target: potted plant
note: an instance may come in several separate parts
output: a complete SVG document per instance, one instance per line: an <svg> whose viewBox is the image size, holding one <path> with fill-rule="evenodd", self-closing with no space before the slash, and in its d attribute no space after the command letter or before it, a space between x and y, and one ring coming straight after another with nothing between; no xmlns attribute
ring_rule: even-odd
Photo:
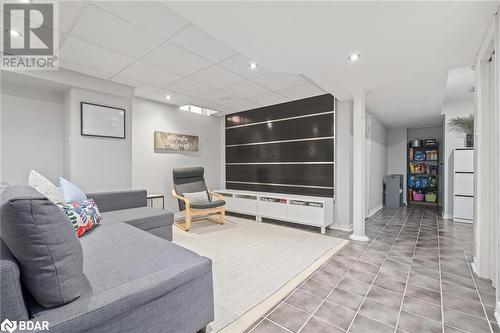
<svg viewBox="0 0 500 333"><path fill-rule="evenodd" d="M459 116L450 120L448 124L454 129L457 130L464 132L466 135L466 147L473 147L474 145L474 116L475 115L471 114L467 116Z"/></svg>

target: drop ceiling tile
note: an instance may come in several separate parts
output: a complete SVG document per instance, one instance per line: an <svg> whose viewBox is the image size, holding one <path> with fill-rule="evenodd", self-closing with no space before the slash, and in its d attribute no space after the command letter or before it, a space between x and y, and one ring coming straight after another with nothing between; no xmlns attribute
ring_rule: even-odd
<svg viewBox="0 0 500 333"><path fill-rule="evenodd" d="M154 91L160 88L159 86L155 86L151 85L132 79L122 76L119 75L114 77L111 80L115 82L134 87L135 89L134 94L135 92L135 96L141 96L152 93Z"/></svg>
<svg viewBox="0 0 500 333"><path fill-rule="evenodd" d="M237 97L233 95L223 91L218 90L217 90L199 97L201 98L210 101L220 104L224 104L224 102L231 99Z"/></svg>
<svg viewBox="0 0 500 333"><path fill-rule="evenodd" d="M173 93L167 89L160 89L144 96L143 98L152 100L171 105L179 106L183 105L190 104L193 99L193 97L186 96L178 93ZM166 97L168 95L172 96L170 100L167 100Z"/></svg>
<svg viewBox="0 0 500 333"><path fill-rule="evenodd" d="M144 62L163 69L173 72L182 76L190 74L212 65L212 63L193 54L173 44L167 42L157 48L141 59Z"/></svg>
<svg viewBox="0 0 500 333"><path fill-rule="evenodd" d="M321 89L311 83L306 83L308 84L293 87L278 91L278 93L287 97L293 100L305 98L325 94L325 92Z"/></svg>
<svg viewBox="0 0 500 333"><path fill-rule="evenodd" d="M104 71L114 73L122 69L134 60L131 58L100 47L73 37L68 37L61 48L59 53L60 59L66 60L78 64Z"/></svg>
<svg viewBox="0 0 500 333"><path fill-rule="evenodd" d="M83 8L84 4L83 1L61 1L57 4L59 4L59 26L56 30L63 32L68 32L71 28L80 12Z"/></svg>
<svg viewBox="0 0 500 333"><path fill-rule="evenodd" d="M85 74L90 76L97 77L103 79L107 79L112 76L112 73L101 70L96 69L82 65L74 63L68 61L63 59L59 59L59 67L62 68L73 71Z"/></svg>
<svg viewBox="0 0 500 333"><path fill-rule="evenodd" d="M235 56L220 63L219 65L233 72L243 76L251 79L259 77L269 73L269 71L262 67L258 65L257 69L253 70L249 68L250 60L240 54Z"/></svg>
<svg viewBox="0 0 500 333"><path fill-rule="evenodd" d="M243 82L236 85L225 88L223 90L240 97L249 98L254 96L268 94L272 92L272 91L260 85L248 80L248 81Z"/></svg>
<svg viewBox="0 0 500 333"><path fill-rule="evenodd" d="M200 106L211 109L220 113L228 113L235 112L238 110L231 108L213 102L202 99L196 99L194 100L193 100L192 104L199 106Z"/></svg>
<svg viewBox="0 0 500 333"><path fill-rule="evenodd" d="M169 41L192 52L204 58L214 62L218 62L228 58L236 54L237 52L223 43L213 36L193 24L177 34Z"/></svg>
<svg viewBox="0 0 500 333"><path fill-rule="evenodd" d="M149 65L141 62L136 62L118 74L122 75L121 76L143 82L151 85L158 86L163 86L171 83L179 79L179 76L168 71L163 70Z"/></svg>
<svg viewBox="0 0 500 333"><path fill-rule="evenodd" d="M201 83L185 78L177 81L167 86L166 89L170 89L170 90L194 97L206 94L215 90L215 89L211 87Z"/></svg>
<svg viewBox="0 0 500 333"><path fill-rule="evenodd" d="M237 84L245 80L244 78L225 69L221 67L217 66L213 66L198 72L189 77L195 80L201 82L218 89L223 88Z"/></svg>
<svg viewBox="0 0 500 333"><path fill-rule="evenodd" d="M190 24L186 19L172 11L158 2L154 1L99 1L94 4L123 19L128 21L145 30L163 39L169 38L186 26Z"/></svg>
<svg viewBox="0 0 500 333"><path fill-rule="evenodd" d="M262 105L260 105L256 103L239 97L236 97L232 99L225 102L224 105L235 109L241 111L248 110L260 107Z"/></svg>
<svg viewBox="0 0 500 333"><path fill-rule="evenodd" d="M256 96L251 97L250 99L255 102L263 106L273 105L283 103L291 100L289 100L289 99L276 93L272 92L272 93Z"/></svg>
<svg viewBox="0 0 500 333"><path fill-rule="evenodd" d="M161 39L125 21L114 16L103 10L91 5L86 10L71 32L71 36L74 36L128 56L137 58L140 57L160 43Z"/></svg>
<svg viewBox="0 0 500 333"><path fill-rule="evenodd" d="M216 103L226 107L234 109L238 111L246 110L259 107L260 105L254 102L232 95L227 93L219 90L202 96L200 98L208 100Z"/></svg>
<svg viewBox="0 0 500 333"><path fill-rule="evenodd" d="M308 81L304 79L301 75L296 74L280 73L269 73L269 74L256 78L254 81L272 90L276 91L296 86L301 85L308 83Z"/></svg>

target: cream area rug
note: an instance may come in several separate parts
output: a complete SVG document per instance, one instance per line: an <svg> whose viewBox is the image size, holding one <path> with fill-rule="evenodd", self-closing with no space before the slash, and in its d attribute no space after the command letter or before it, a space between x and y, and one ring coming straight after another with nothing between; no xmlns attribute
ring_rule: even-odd
<svg viewBox="0 0 500 333"><path fill-rule="evenodd" d="M243 330L255 320L274 304L265 305L266 301L286 287L295 288L289 284L302 282L312 273L311 269L326 261L345 245L348 241L322 235L318 232L307 231L294 228L235 217L227 216L224 226L205 220L193 222L189 233L173 226L173 242L204 256L211 258L213 263L215 310L215 320L209 326L209 332L217 332L231 324L231 332Z"/></svg>

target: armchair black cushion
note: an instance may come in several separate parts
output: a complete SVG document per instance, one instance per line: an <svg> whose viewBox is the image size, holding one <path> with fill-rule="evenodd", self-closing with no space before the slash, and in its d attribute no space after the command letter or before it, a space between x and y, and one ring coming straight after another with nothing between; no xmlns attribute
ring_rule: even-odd
<svg viewBox="0 0 500 333"><path fill-rule="evenodd" d="M192 193L196 192L207 191L208 200L211 201L210 195L208 195L208 190L204 178L204 167L193 167L189 168L177 168L173 169L173 178L174 188L177 194L183 197L185 193ZM178 200L179 208L181 211L185 209L184 201Z"/></svg>
<svg viewBox="0 0 500 333"><path fill-rule="evenodd" d="M196 209L206 209L220 207L225 205L225 201L223 200L215 200L205 204L190 204L191 208Z"/></svg>

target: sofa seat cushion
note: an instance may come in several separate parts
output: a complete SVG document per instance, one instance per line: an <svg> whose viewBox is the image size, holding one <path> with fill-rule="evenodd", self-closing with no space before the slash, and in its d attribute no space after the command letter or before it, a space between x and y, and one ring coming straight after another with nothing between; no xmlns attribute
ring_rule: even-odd
<svg viewBox="0 0 500 333"><path fill-rule="evenodd" d="M204 204L190 204L191 208L196 209L206 209L220 207L226 204L224 200L215 200Z"/></svg>
<svg viewBox="0 0 500 333"><path fill-rule="evenodd" d="M100 321L110 320L115 317L123 316L126 311L131 311L165 295L178 287L209 274L211 280L211 260L191 251L126 224L102 225L80 239L84 254L84 274L86 278L86 284L83 295L73 302L57 308L47 309L34 304L30 304L31 314L39 320L49 320L51 327L86 316L86 320L92 319Z"/></svg>
<svg viewBox="0 0 500 333"><path fill-rule="evenodd" d="M112 211L101 213L102 220L101 221L102 225L120 223L126 223L145 231L162 227L168 226L173 224L173 213L159 209L147 207L138 207L140 208L135 208Z"/></svg>

